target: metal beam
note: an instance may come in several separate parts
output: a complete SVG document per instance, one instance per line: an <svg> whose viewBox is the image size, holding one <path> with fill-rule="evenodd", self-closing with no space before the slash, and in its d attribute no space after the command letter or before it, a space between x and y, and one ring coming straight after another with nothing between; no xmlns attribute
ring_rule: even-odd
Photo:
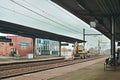
<svg viewBox="0 0 120 80"><path fill-rule="evenodd" d="M97 35L104 35L102 34L85 34L85 36Z"/></svg>
<svg viewBox="0 0 120 80"><path fill-rule="evenodd" d="M112 15L109 15L101 13L98 13L94 14L96 13L91 13L87 11L86 12L82 10L83 11L78 10L80 11L75 11L77 10L73 11L74 14L78 16L87 16L96 17L100 16L98 17L108 17Z"/></svg>
<svg viewBox="0 0 120 80"><path fill-rule="evenodd" d="M68 46L70 44L66 43L61 43L61 46Z"/></svg>

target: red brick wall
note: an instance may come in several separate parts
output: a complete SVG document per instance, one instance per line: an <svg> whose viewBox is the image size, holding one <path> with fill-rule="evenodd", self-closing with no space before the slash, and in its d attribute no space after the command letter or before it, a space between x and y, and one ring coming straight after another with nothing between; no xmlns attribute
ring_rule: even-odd
<svg viewBox="0 0 120 80"><path fill-rule="evenodd" d="M8 45L11 44L8 42L0 42L0 55L8 55L8 57L11 53L11 48L16 48L16 51L18 55L23 56L24 56L29 53L32 53L33 43L33 42L32 38L23 37L19 36L5 36L8 38L12 39L12 42L11 43L13 43L13 46ZM28 46L24 46L20 45L20 42L23 42L28 43Z"/></svg>
<svg viewBox="0 0 120 80"><path fill-rule="evenodd" d="M32 45L33 47L32 39L31 38L27 38L19 36L18 38L17 36L17 45L18 53L22 56L23 56L29 53L32 53ZM20 42L23 42L28 43L28 46L24 46L20 45Z"/></svg>

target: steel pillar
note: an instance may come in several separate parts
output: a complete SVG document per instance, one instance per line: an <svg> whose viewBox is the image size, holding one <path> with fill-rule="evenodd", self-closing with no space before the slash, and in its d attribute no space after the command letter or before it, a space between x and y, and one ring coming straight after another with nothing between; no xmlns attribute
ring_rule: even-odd
<svg viewBox="0 0 120 80"><path fill-rule="evenodd" d="M116 58L115 60L115 20L114 16L111 16L111 55L113 56L113 60L114 66L116 65L115 62Z"/></svg>

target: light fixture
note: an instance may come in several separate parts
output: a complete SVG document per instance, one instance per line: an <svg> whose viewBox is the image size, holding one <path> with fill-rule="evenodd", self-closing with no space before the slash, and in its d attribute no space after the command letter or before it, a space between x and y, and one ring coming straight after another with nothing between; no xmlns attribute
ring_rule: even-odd
<svg viewBox="0 0 120 80"><path fill-rule="evenodd" d="M98 22L97 20L92 20L94 21L90 21L90 26L91 28L95 28Z"/></svg>

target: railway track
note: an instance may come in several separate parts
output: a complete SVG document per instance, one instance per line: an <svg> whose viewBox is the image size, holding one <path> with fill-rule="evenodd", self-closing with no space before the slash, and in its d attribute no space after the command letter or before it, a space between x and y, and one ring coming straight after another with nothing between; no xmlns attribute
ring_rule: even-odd
<svg viewBox="0 0 120 80"><path fill-rule="evenodd" d="M64 61L64 58L59 58L57 59L43 60L39 61L41 60L36 61L32 61L20 62L10 63L4 64L0 64L0 71L8 70L15 69L24 68L37 66L49 64L54 63L52 64Z"/></svg>
<svg viewBox="0 0 120 80"><path fill-rule="evenodd" d="M97 57L93 57L85 59L70 60L59 59L57 60L58 59L55 60L41 61L25 62L21 63L14 63L8 64L0 65L0 79L2 79L16 76L26 74L37 72L51 69L55 68L60 67L66 66L74 64L88 61L96 59L103 57L105 56L95 56Z"/></svg>

